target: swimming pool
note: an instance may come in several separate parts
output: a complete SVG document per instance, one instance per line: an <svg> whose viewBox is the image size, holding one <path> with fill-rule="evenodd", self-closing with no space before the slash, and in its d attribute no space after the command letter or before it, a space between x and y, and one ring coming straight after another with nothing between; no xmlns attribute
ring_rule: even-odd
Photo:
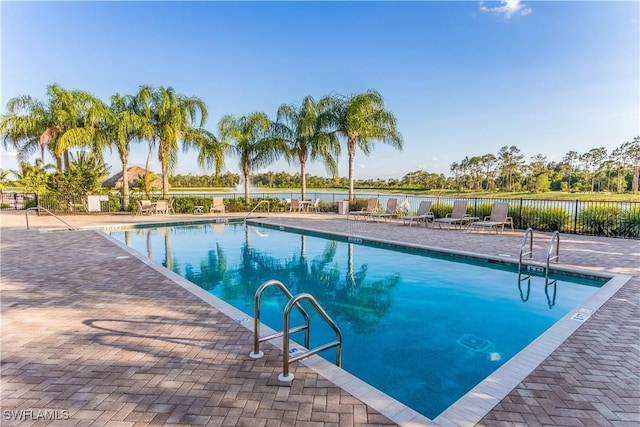
<svg viewBox="0 0 640 427"><path fill-rule="evenodd" d="M596 291L604 281L561 275L556 288L545 291L544 278L533 276L528 294L526 283L520 286L512 266L484 262L394 247L383 248L363 242L334 239L242 224L202 224L189 226L135 229L115 232L111 235L250 315L253 315L253 295L260 284L269 279L281 279L294 293L310 292L337 322L343 333L343 368L410 407L432 419L503 364L562 317ZM275 329L281 329L283 300L280 294L266 294L263 300L262 321ZM332 332L321 323L312 318L311 347L332 340ZM330 350L322 355L329 360L334 360Z"/></svg>

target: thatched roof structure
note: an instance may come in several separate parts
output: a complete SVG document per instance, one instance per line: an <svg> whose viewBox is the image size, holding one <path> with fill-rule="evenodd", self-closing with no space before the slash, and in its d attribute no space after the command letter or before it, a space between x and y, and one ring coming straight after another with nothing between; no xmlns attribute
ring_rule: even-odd
<svg viewBox="0 0 640 427"><path fill-rule="evenodd" d="M143 186L144 184L143 178L145 173L145 169L138 166L132 166L127 169L127 176L129 187ZM118 173L105 180L102 184L103 187L114 188L118 189L122 188L123 182L123 176L122 172L118 172ZM158 188L162 188L162 182L161 177L151 172L152 176L151 183L151 187Z"/></svg>

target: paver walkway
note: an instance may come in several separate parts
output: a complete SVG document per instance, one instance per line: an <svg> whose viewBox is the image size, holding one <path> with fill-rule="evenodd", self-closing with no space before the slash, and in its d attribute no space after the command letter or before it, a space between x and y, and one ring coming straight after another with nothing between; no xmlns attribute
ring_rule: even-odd
<svg viewBox="0 0 640 427"><path fill-rule="evenodd" d="M24 216L1 213L1 325L2 425L126 425L232 425L267 426L394 425L389 420L299 363L293 368L296 378L291 387L281 387L276 378L281 369L280 349L265 345L265 358L255 361L248 359L252 336L248 330L132 256L96 232L44 233L24 231ZM639 241L563 235L561 261L569 266L634 275L633 279L587 321L573 335L486 416L479 425L638 425L640 421L640 315ZM492 235L349 221L333 216L273 216L267 221L381 239L497 255L516 252L522 233ZM161 220L168 218L104 216L65 217L73 225ZM51 218L32 218L32 226L60 226Z"/></svg>

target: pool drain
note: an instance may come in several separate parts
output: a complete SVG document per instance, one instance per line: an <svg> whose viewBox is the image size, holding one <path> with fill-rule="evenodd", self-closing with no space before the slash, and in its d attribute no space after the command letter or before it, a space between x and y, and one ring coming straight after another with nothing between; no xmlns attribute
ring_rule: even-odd
<svg viewBox="0 0 640 427"><path fill-rule="evenodd" d="M455 342L459 344L469 348L470 349L477 352L485 352L492 347L492 343L489 341L471 334L465 334Z"/></svg>

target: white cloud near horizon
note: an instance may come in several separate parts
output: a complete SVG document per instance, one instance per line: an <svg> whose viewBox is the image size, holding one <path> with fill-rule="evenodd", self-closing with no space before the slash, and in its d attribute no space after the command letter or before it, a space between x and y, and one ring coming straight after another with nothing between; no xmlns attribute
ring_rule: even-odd
<svg viewBox="0 0 640 427"><path fill-rule="evenodd" d="M480 11L487 13L491 13L504 16L505 19L509 19L515 15L520 15L525 16L532 13L532 9L528 6L524 4L519 0L501 0L500 6L492 7L488 7L484 5L484 2L480 1Z"/></svg>

